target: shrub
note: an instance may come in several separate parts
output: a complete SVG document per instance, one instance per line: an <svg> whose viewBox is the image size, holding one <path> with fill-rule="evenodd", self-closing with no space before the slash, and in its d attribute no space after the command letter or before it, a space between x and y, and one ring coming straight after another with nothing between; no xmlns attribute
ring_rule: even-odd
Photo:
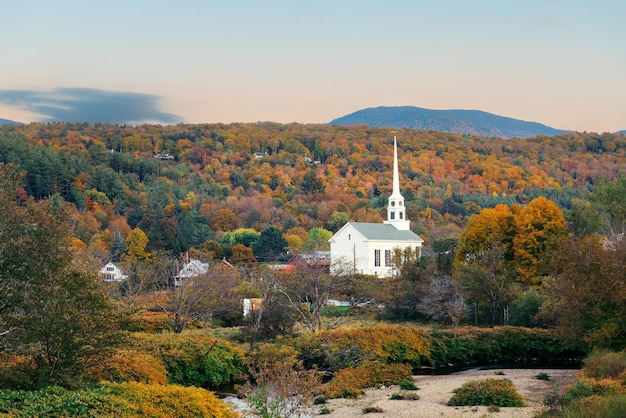
<svg viewBox="0 0 626 418"><path fill-rule="evenodd" d="M272 364L260 365L250 370L253 383L249 382L240 388L240 394L258 415L267 418L276 418L292 416L300 416L313 402L314 397L319 393L320 383L320 375L314 371L301 369L301 362L277 362Z"/></svg>
<svg viewBox="0 0 626 418"><path fill-rule="evenodd" d="M560 411L559 416L575 418L623 418L626 410L626 394L606 396L593 396L581 399L564 408Z"/></svg>
<svg viewBox="0 0 626 418"><path fill-rule="evenodd" d="M583 374L588 377L599 379L607 378L608 377L617 378L622 372L626 371L626 352L596 351L590 354L583 362L584 366L582 370Z"/></svg>
<svg viewBox="0 0 626 418"><path fill-rule="evenodd" d="M419 390L419 388L418 388L413 380L404 380L400 382L399 385L402 390Z"/></svg>
<svg viewBox="0 0 626 418"><path fill-rule="evenodd" d="M500 407L495 405L490 405L487 410L487 411L491 413L500 412Z"/></svg>
<svg viewBox="0 0 626 418"><path fill-rule="evenodd" d="M327 398L323 396L318 396L313 400L313 404L315 405L326 404L327 402Z"/></svg>
<svg viewBox="0 0 626 418"><path fill-rule="evenodd" d="M122 417L149 416L155 418L164 418L174 416L182 418L202 416L221 418L233 418L238 415L233 412L211 392L197 388L188 388L172 385L149 385L133 382L125 383L107 383L91 389L72 391L56 387L50 387L37 391L22 391L0 390L0 414L18 417L60 417L81 416Z"/></svg>
<svg viewBox="0 0 626 418"><path fill-rule="evenodd" d="M372 413L381 413L385 411L381 408L377 406L371 406L362 409L363 414Z"/></svg>
<svg viewBox="0 0 626 418"><path fill-rule="evenodd" d="M137 349L151 354L161 361L168 373L168 382L188 386L215 388L223 384L231 383L241 378L244 370L243 351L234 347L228 342L204 335L177 334L169 335L133 334L133 342Z"/></svg>
<svg viewBox="0 0 626 418"><path fill-rule="evenodd" d="M386 364L379 361L366 361L357 367L344 369L336 373L334 378L323 388L325 395L331 398L337 398L341 397L354 398L362 394L361 389L371 387L396 384L411 377L411 367L406 364Z"/></svg>
<svg viewBox="0 0 626 418"><path fill-rule="evenodd" d="M539 380L548 381L551 379L549 375L547 373L543 372L541 372L534 376L534 378Z"/></svg>
<svg viewBox="0 0 626 418"><path fill-rule="evenodd" d="M320 408L319 413L320 415L324 415L329 414L333 411L332 410L325 406L324 406Z"/></svg>
<svg viewBox="0 0 626 418"><path fill-rule="evenodd" d="M392 364L406 363L411 365L413 369L417 369L425 362L429 362L430 350L430 343L424 331L420 328L413 326L387 325L380 325L374 327L350 329L344 328L324 331L317 333L304 342L301 351L301 358L306 359L305 366L310 367L314 365L323 370L335 371L345 368L356 367L366 360L380 361Z"/></svg>
<svg viewBox="0 0 626 418"><path fill-rule="evenodd" d="M600 396L613 395L619 393L619 385L615 380L609 379L597 380L586 378L581 378L581 379L567 388L562 396L561 401L561 405L567 405L573 401L581 398L593 396Z"/></svg>
<svg viewBox="0 0 626 418"><path fill-rule="evenodd" d="M558 361L564 358L580 358L585 354L582 350L567 344L552 334L550 330L540 329L532 329L506 326L487 329L481 328L463 328L460 332L454 333L433 330L431 338L431 351L430 360L434 366L465 363L474 364L485 364L497 360L501 362L515 362L526 359L539 359L543 361Z"/></svg>
<svg viewBox="0 0 626 418"><path fill-rule="evenodd" d="M390 399L393 400L419 400L420 396L415 393L414 393L397 392L390 395Z"/></svg>
<svg viewBox="0 0 626 418"><path fill-rule="evenodd" d="M466 382L462 387L454 390L454 394L447 405L456 406L467 406L480 405L489 406L494 405L504 407L523 407L524 403L522 398L517 392L511 381L507 379L501 379L490 378L482 380L474 380Z"/></svg>
<svg viewBox="0 0 626 418"><path fill-rule="evenodd" d="M156 358L152 354L129 349L120 349L102 364L101 369L97 372L101 380L108 380L116 382L134 381L145 383L165 384L168 378L168 374L163 363Z"/></svg>

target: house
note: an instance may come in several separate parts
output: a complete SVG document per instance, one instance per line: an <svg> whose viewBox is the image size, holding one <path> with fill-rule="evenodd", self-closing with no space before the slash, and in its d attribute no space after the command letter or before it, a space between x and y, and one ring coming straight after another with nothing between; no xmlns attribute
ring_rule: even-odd
<svg viewBox="0 0 626 418"><path fill-rule="evenodd" d="M114 262L109 262L99 271L99 275L102 276L105 282L119 282L127 279L128 277Z"/></svg>
<svg viewBox="0 0 626 418"><path fill-rule="evenodd" d="M236 268L224 258L209 268L209 263L204 263L196 259L192 259L182 267L182 269L178 272L174 278L174 286L180 286L183 280L200 276L201 275L216 271L222 268L228 270Z"/></svg>
<svg viewBox="0 0 626 418"><path fill-rule="evenodd" d="M204 263L196 259L192 259L184 265L174 278L174 286L180 286L181 282L185 279L193 278L207 273L209 268L209 263Z"/></svg>
<svg viewBox="0 0 626 418"><path fill-rule="evenodd" d="M398 249L403 250L407 248L421 252L423 245L423 239L410 230L410 220L406 218L404 199L400 193L399 182L397 150L396 138L394 137L393 185L392 193L388 199L387 214L387 220L380 224L376 223L348 222L329 239L331 248L330 261L330 271L334 274L340 274L349 272L388 277L393 275L395 267L393 258L394 250Z"/></svg>
<svg viewBox="0 0 626 418"><path fill-rule="evenodd" d="M293 270L300 271L314 271L322 273L328 273L330 264L330 252L326 251L317 251L311 254L301 254L295 255L292 259L288 261L287 265L292 266Z"/></svg>

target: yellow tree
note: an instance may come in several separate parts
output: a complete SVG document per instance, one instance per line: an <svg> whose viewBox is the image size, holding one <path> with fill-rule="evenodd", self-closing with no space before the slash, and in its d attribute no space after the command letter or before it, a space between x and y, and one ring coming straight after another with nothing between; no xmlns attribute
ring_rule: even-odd
<svg viewBox="0 0 626 418"><path fill-rule="evenodd" d="M488 208L481 210L479 214L473 215L470 218L465 229L459 238L455 263L456 266L462 264L468 260L476 258L482 253L496 246L500 247L504 253L505 259L510 261L513 257L512 249L512 245L516 232L516 228L514 212L518 207L511 208L503 203L493 208Z"/></svg>
<svg viewBox="0 0 626 418"><path fill-rule="evenodd" d="M234 212L230 208L225 208L216 212L214 216L211 219L211 227L216 231L231 231L237 228L238 219Z"/></svg>
<svg viewBox="0 0 626 418"><path fill-rule="evenodd" d="M527 285L540 285L542 277L548 275L551 258L569 232L562 212L556 203L543 197L538 197L530 202L526 207L522 208L515 219L517 226L517 233L513 239L514 253L520 281Z"/></svg>
<svg viewBox="0 0 626 418"><path fill-rule="evenodd" d="M142 260L149 261L151 257L150 253L146 252L146 249L149 241L147 235L139 228L135 228L128 233L125 241L126 245L128 258L135 260Z"/></svg>

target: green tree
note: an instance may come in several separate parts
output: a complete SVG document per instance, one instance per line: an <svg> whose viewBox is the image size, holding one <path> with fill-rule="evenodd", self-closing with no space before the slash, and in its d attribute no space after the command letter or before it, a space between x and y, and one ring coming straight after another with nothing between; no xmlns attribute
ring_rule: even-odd
<svg viewBox="0 0 626 418"><path fill-rule="evenodd" d="M95 274L82 271L82 267L73 262L69 249L70 235L66 216L62 207L54 207L48 202L37 203L25 199L19 194L21 178L14 167L0 165L0 258L0 320L2 348L9 361L4 361L0 367L0 376L13 387L39 387L51 384L74 386L86 377L86 371L106 357L120 340L120 317L117 310L108 302L108 293Z"/></svg>
<svg viewBox="0 0 626 418"><path fill-rule="evenodd" d="M236 245L240 244L250 248L253 248L260 235L259 231L249 228L240 228L233 231L229 231L225 232L221 240L221 244L225 249L230 249Z"/></svg>
<svg viewBox="0 0 626 418"><path fill-rule="evenodd" d="M276 226L269 226L262 231L257 242L255 243L253 248L255 257L260 261L275 261L280 259L286 255L288 244L287 240L283 236L282 232Z"/></svg>
<svg viewBox="0 0 626 418"><path fill-rule="evenodd" d="M328 251L330 245L328 241L332 236L333 234L332 232L320 227L315 227L310 230L308 234L308 238L304 245L304 248L309 251Z"/></svg>
<svg viewBox="0 0 626 418"><path fill-rule="evenodd" d="M342 227L349 221L349 214L346 212L336 211L332 213L332 214L327 224L329 231L336 232Z"/></svg>
<svg viewBox="0 0 626 418"><path fill-rule="evenodd" d="M300 190L308 196L314 195L326 192L326 186L323 180L317 176L314 170L311 170L305 173L300 184Z"/></svg>
<svg viewBox="0 0 626 418"><path fill-rule="evenodd" d="M463 288L464 293L474 315L475 323L486 322L492 326L498 323L504 308L512 299L514 294L514 272L511 264L506 262L505 249L500 245L496 244L490 248L476 254L475 257L457 265L456 276ZM486 317L483 312L489 312Z"/></svg>
<svg viewBox="0 0 626 418"><path fill-rule="evenodd" d="M611 181L605 180L594 190L590 199L594 206L601 214L604 218L606 222L608 232L611 238L626 233L626 177L620 177Z"/></svg>
<svg viewBox="0 0 626 418"><path fill-rule="evenodd" d="M595 347L608 347L622 350L626 343L626 265L626 240L617 241L610 245L603 243L598 237L590 236L581 238L573 237L565 241L555 256L552 272L542 286L546 299L541 307L541 314L543 319L555 325L564 337L573 341L583 341Z"/></svg>
<svg viewBox="0 0 626 418"><path fill-rule="evenodd" d="M437 270L439 274L448 275L453 275L453 264L456 253L456 249L458 242L458 238L441 238L434 241L432 245L432 250L436 255Z"/></svg>
<svg viewBox="0 0 626 418"><path fill-rule="evenodd" d="M599 232L602 224L601 217L590 201L578 198L573 198L571 201L571 209L564 212L569 230L576 236L580 237Z"/></svg>

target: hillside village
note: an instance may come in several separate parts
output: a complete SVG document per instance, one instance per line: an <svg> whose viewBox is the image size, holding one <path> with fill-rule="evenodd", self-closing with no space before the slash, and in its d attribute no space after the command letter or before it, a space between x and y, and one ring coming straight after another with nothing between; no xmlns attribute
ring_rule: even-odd
<svg viewBox="0 0 626 418"><path fill-rule="evenodd" d="M0 266L2 355L0 381L5 390L25 389L46 404L52 393L79 394L92 406L99 400L129 411L149 404L157 385L175 412L178 398L192 408L207 416L236 416L232 410L211 393L227 385L239 384L240 394L252 407L274 403L286 415L312 407L313 400L358 397L366 388L399 385L426 368L538 361L556 364L565 360L578 367L584 357L606 363L608 353L624 365L626 307L626 136L620 134L570 133L521 139L505 139L406 129L268 123L128 126L109 124L36 123L0 126ZM602 377L585 368L588 380L607 378L613 390L597 394L623 396L623 385L616 372ZM140 400L124 404L114 393Z"/></svg>

